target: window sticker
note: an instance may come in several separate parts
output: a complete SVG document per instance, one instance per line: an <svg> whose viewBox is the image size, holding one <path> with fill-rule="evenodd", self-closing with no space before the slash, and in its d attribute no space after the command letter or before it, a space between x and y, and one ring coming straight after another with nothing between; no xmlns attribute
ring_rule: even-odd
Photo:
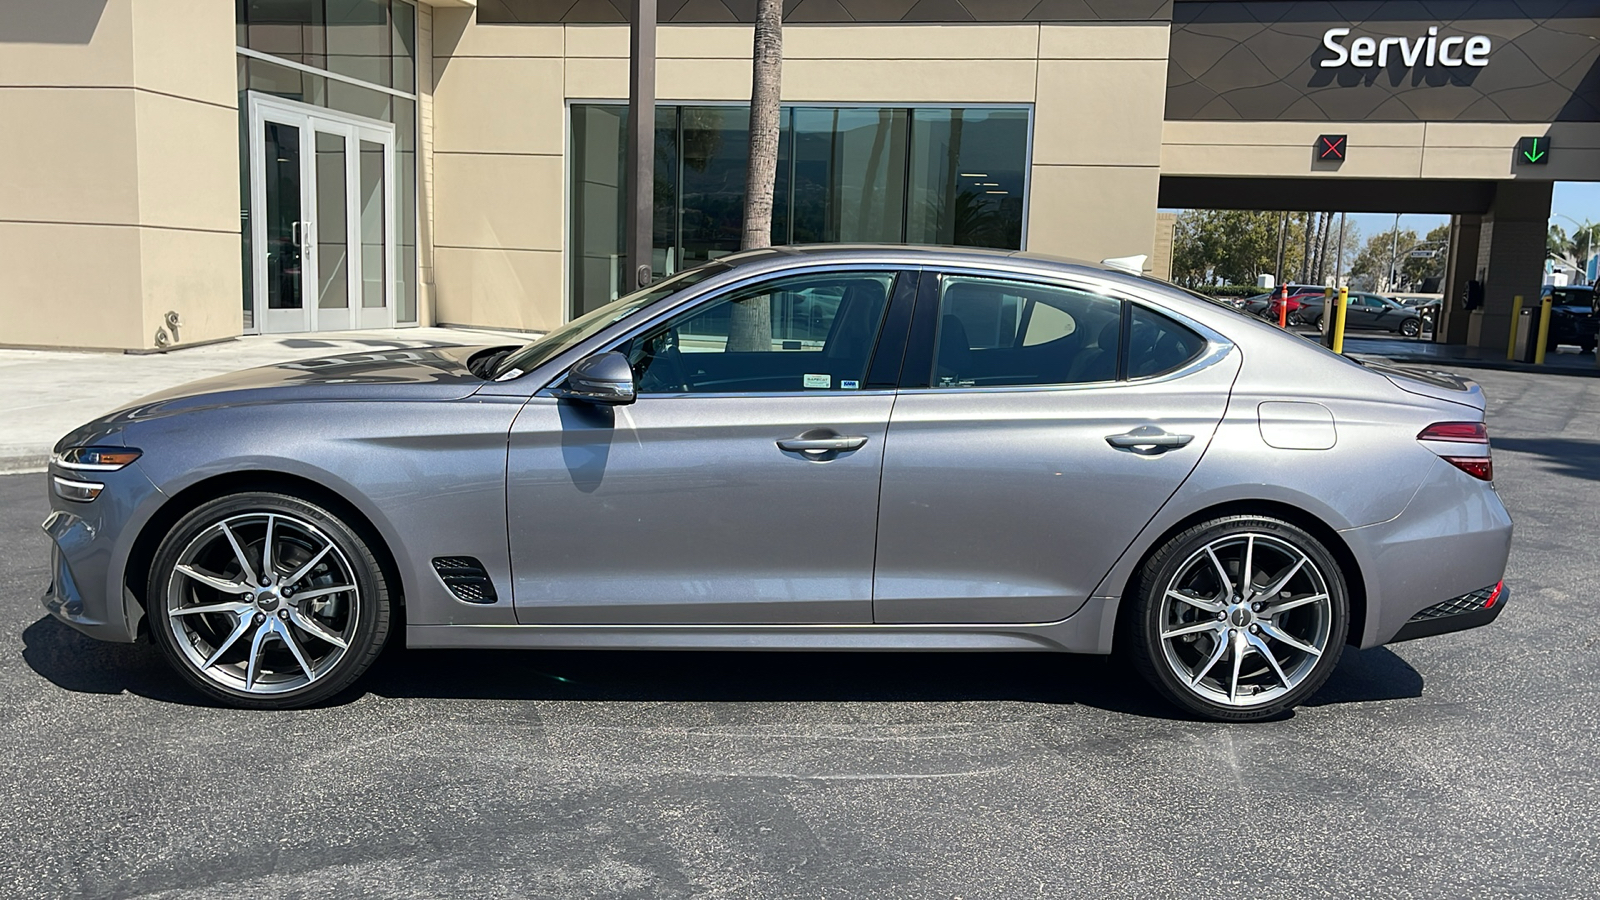
<svg viewBox="0 0 1600 900"><path fill-rule="evenodd" d="M856 390L860 388L860 382L856 380L842 380L839 387L844 390Z"/></svg>
<svg viewBox="0 0 1600 900"><path fill-rule="evenodd" d="M831 387L831 375L825 374L805 374L803 377L803 384L805 388L819 388L826 389Z"/></svg>

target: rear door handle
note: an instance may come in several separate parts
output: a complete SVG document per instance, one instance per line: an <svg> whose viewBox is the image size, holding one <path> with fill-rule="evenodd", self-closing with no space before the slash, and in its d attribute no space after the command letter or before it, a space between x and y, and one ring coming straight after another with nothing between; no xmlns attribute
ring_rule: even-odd
<svg viewBox="0 0 1600 900"><path fill-rule="evenodd" d="M1106 441L1113 447L1147 455L1158 454L1187 445L1193 439L1193 435L1168 433L1158 427L1148 425L1135 428L1125 433L1105 436Z"/></svg>
<svg viewBox="0 0 1600 900"><path fill-rule="evenodd" d="M823 453L853 451L865 445L868 439L866 436L850 436L810 437L803 435L795 438L777 441L777 447L785 451L819 455Z"/></svg>

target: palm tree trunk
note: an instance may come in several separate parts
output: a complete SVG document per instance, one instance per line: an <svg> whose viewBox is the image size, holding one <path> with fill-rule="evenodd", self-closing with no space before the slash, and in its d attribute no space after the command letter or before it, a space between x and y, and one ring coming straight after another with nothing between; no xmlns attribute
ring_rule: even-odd
<svg viewBox="0 0 1600 900"><path fill-rule="evenodd" d="M782 53L782 0L757 0L753 45L753 79L749 129L749 152L741 249L749 250L771 246L773 199L779 142ZM769 300L765 295L734 303L732 307L728 351L771 351L771 312Z"/></svg>

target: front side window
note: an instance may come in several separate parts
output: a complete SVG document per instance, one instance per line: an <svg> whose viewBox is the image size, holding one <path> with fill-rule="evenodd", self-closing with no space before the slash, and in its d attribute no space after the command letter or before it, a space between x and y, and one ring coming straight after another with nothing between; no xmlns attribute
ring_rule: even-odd
<svg viewBox="0 0 1600 900"><path fill-rule="evenodd" d="M933 385L937 387L981 387L1069 384L1116 380L1117 376L1121 323L1121 301L1065 287L978 277L948 276L941 280Z"/></svg>
<svg viewBox="0 0 1600 900"><path fill-rule="evenodd" d="M843 272L786 277L743 288L704 303L633 338L617 348L629 357L639 393L760 393L854 391L862 387L895 279L893 272Z"/></svg>

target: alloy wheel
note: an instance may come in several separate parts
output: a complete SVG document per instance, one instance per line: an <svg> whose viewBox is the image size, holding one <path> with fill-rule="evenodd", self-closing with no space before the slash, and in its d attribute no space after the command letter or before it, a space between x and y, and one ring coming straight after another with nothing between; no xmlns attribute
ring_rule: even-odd
<svg viewBox="0 0 1600 900"><path fill-rule="evenodd" d="M224 688L256 695L273 695L297 691L321 680L337 667L355 641L363 599L354 567L343 550L321 528L304 518L279 512L247 512L223 518L202 529L184 546L170 572L165 589L166 624L177 648L202 677Z"/></svg>
<svg viewBox="0 0 1600 900"><path fill-rule="evenodd" d="M1308 554L1277 535L1249 531L1230 534L1211 541L1187 557L1164 587L1158 611L1162 657L1177 680L1195 697L1229 708L1244 710L1273 704L1305 682L1329 648L1335 613L1326 575Z"/></svg>

